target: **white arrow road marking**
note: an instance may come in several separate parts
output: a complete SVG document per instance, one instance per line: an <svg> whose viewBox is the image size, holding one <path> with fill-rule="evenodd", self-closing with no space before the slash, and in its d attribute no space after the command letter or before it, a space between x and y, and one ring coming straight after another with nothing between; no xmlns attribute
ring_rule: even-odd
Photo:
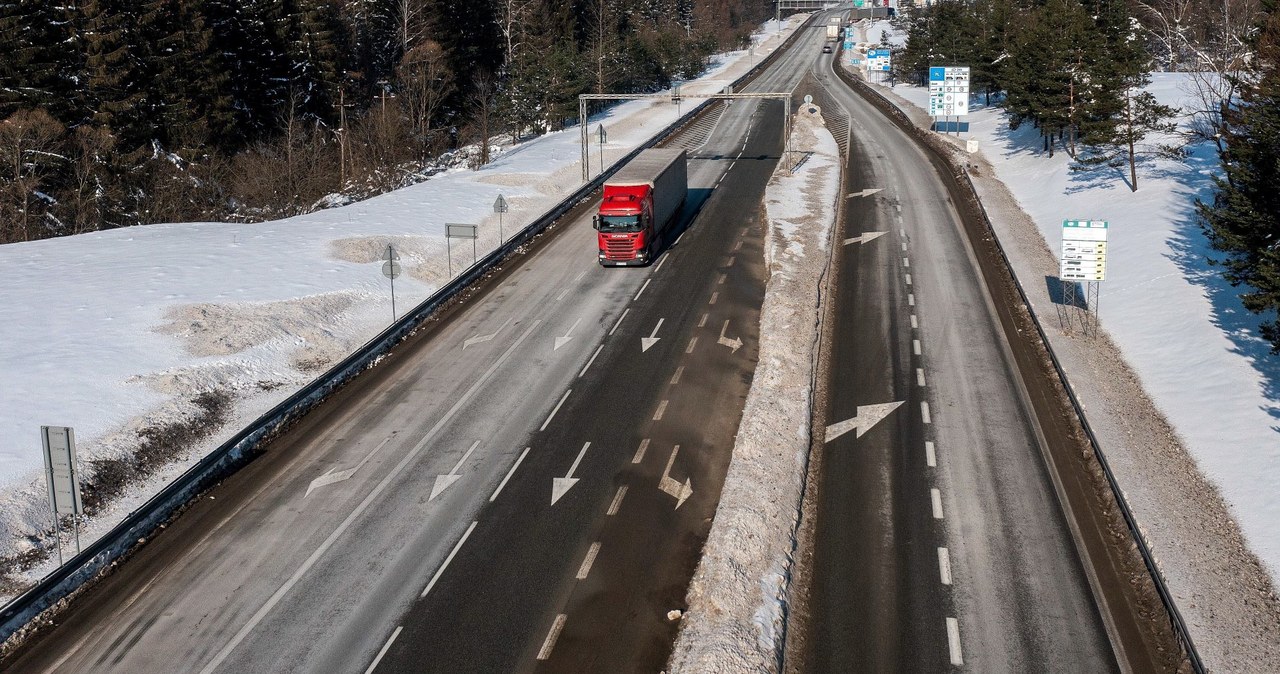
<svg viewBox="0 0 1280 674"><path fill-rule="evenodd" d="M887 233L886 231L877 231L873 232L866 232L859 236L845 239L843 244L848 245L854 243L867 243Z"/></svg>
<svg viewBox="0 0 1280 674"><path fill-rule="evenodd" d="M877 404L857 407L857 417L830 425L826 428L826 441L831 441L849 431L856 429L856 437L860 437L904 402L900 401L889 403Z"/></svg>
<svg viewBox="0 0 1280 674"><path fill-rule="evenodd" d="M461 467L481 442L476 440L465 453L454 467L449 474L437 476L428 500L432 500L455 482L461 477L459 471Z"/></svg>
<svg viewBox="0 0 1280 674"><path fill-rule="evenodd" d="M725 333L730 320L725 320L718 339L718 343L727 347L731 348L734 353L742 346L742 341L737 338L731 340L726 338Z"/></svg>
<svg viewBox="0 0 1280 674"><path fill-rule="evenodd" d="M642 352L646 351L661 339L656 337L657 333L665 319L660 318L650 336L646 338L641 338L642 344Z"/></svg>
<svg viewBox="0 0 1280 674"><path fill-rule="evenodd" d="M590 442L586 442L574 461L565 477L561 478L553 478L551 505L553 505L569 491L580 479L574 478L573 475L591 444Z"/></svg>
<svg viewBox="0 0 1280 674"><path fill-rule="evenodd" d="M493 333L488 335L477 335L469 338L464 341L464 349L472 345L490 341L496 337L501 331L504 328L513 320L509 318Z"/></svg>
<svg viewBox="0 0 1280 674"><path fill-rule="evenodd" d="M670 477L670 472L680 447L679 445L675 445L667 463L659 485L660 490L677 499L676 510L691 496L692 492L691 479L687 478L683 484Z"/></svg>
<svg viewBox="0 0 1280 674"><path fill-rule="evenodd" d="M572 339L571 333L578 325L581 321L580 317L569 329L563 337L556 337L553 350L557 350L563 346L566 343Z"/></svg>
<svg viewBox="0 0 1280 674"><path fill-rule="evenodd" d="M314 490L318 488L346 480L353 476L369 459L388 443L391 437L385 439L367 455L353 468L337 472L331 469L323 475L315 479L310 483L304 496L304 500Z"/></svg>
<svg viewBox="0 0 1280 674"><path fill-rule="evenodd" d="M848 194L846 198L863 197L870 196L882 191L883 191L883 188L866 188L859 192L853 193Z"/></svg>

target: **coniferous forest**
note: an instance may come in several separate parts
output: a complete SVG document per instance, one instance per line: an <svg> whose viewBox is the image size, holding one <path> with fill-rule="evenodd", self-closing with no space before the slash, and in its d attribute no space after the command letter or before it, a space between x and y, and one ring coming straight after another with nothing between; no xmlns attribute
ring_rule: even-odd
<svg viewBox="0 0 1280 674"><path fill-rule="evenodd" d="M473 143L483 149L467 159L474 165L488 160L488 138L534 136L576 122L578 93L651 91L700 72L712 52L738 47L773 8L766 0L78 0L0 0L0 243L157 222L271 218L312 210L328 195L367 196L423 179L450 150Z"/></svg>

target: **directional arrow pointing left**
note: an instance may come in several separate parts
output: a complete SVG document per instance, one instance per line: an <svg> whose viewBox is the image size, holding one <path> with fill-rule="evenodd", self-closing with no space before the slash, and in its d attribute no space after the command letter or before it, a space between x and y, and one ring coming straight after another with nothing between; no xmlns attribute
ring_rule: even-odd
<svg viewBox="0 0 1280 674"><path fill-rule="evenodd" d="M866 232L859 236L845 239L843 244L848 245L854 243L867 243L887 233L883 231L878 231L874 232Z"/></svg>
<svg viewBox="0 0 1280 674"><path fill-rule="evenodd" d="M428 500L432 500L460 478L459 470L467 459L480 443L480 441L475 441L450 472L449 474L437 476Z"/></svg>
<svg viewBox="0 0 1280 674"><path fill-rule="evenodd" d="M856 193L852 193L848 194L846 198L862 197L869 196L873 195L883 190L883 188L868 188Z"/></svg>
<svg viewBox="0 0 1280 674"><path fill-rule="evenodd" d="M856 429L856 437L860 437L877 423L883 419L903 403L899 402L876 404L857 407L857 415L853 418L830 425L826 428L826 441L829 442L851 430Z"/></svg>
<svg viewBox="0 0 1280 674"><path fill-rule="evenodd" d="M661 339L656 337L656 336L664 320L663 318L660 318L650 336L646 338L641 338L642 344L642 352L646 351Z"/></svg>
<svg viewBox="0 0 1280 674"><path fill-rule="evenodd" d="M314 490L318 488L346 480L353 476L359 469L391 439L391 436L385 439L358 463L355 467L341 471L335 472L331 469L323 475L313 480L309 485L304 495L304 499Z"/></svg>
<svg viewBox="0 0 1280 674"><path fill-rule="evenodd" d="M486 342L490 341L496 337L498 333L510 323L512 319L508 318L494 333L487 335L477 335L467 339L464 342L464 349L474 344Z"/></svg>
<svg viewBox="0 0 1280 674"><path fill-rule="evenodd" d="M566 343L571 340L571 333L581 321L580 317L569 329L563 337L556 337L554 344L553 351L559 349Z"/></svg>
<svg viewBox="0 0 1280 674"><path fill-rule="evenodd" d="M569 491L580 479L572 477L575 471L591 444L590 442L586 442L574 461L565 477L561 478L553 478L551 501L552 506Z"/></svg>

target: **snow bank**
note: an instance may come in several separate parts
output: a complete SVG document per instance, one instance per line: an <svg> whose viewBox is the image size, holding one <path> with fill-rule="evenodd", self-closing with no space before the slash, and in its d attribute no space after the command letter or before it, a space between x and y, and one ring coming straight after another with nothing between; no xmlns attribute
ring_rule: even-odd
<svg viewBox="0 0 1280 674"><path fill-rule="evenodd" d="M207 223L161 224L0 246L0 467L0 561L51 546L51 522L43 480L39 425L73 425L84 474L92 475L95 460L128 457L139 444L138 431L192 417L200 392L230 393L236 402L228 423L87 524L80 537L86 546L204 455L384 328L392 319L390 283L380 272L386 244L394 244L405 272L394 284L399 312L422 301L450 278L472 262L472 242L456 242L450 252L443 237L446 222L478 225L477 258L560 201L582 184L577 126L514 146L495 147L496 160L479 170L453 169L419 184L353 204L277 221L253 224ZM616 161L677 119L677 106L666 100L623 102L590 120L607 128L605 164ZM717 55L701 78L682 84L687 93L715 92L734 81L785 40L806 17L797 15L779 26L769 21L755 37L756 49ZM33 582L52 568L50 560L25 572L21 584ZM491 206L500 193L511 207L500 223ZM19 590L0 579L0 603ZM591 145L591 164L598 167L599 145Z"/></svg>
<svg viewBox="0 0 1280 674"><path fill-rule="evenodd" d="M781 164L766 190L767 220L765 254L770 275L761 315L759 357L713 526L688 593L688 608L672 658L672 672L712 673L777 671L780 664L785 615L802 491L808 459L813 380L819 325L819 287L828 266L831 229L835 221L840 177L840 157L834 138L824 127L820 115L801 112L793 127L792 148L812 153L791 176Z"/></svg>

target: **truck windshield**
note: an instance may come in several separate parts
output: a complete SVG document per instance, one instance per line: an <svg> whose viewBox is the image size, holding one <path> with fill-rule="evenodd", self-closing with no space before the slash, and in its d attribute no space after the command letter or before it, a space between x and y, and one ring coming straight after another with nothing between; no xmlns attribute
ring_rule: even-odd
<svg viewBox="0 0 1280 674"><path fill-rule="evenodd" d="M640 231L638 216L600 216L600 231L609 232L636 232Z"/></svg>

